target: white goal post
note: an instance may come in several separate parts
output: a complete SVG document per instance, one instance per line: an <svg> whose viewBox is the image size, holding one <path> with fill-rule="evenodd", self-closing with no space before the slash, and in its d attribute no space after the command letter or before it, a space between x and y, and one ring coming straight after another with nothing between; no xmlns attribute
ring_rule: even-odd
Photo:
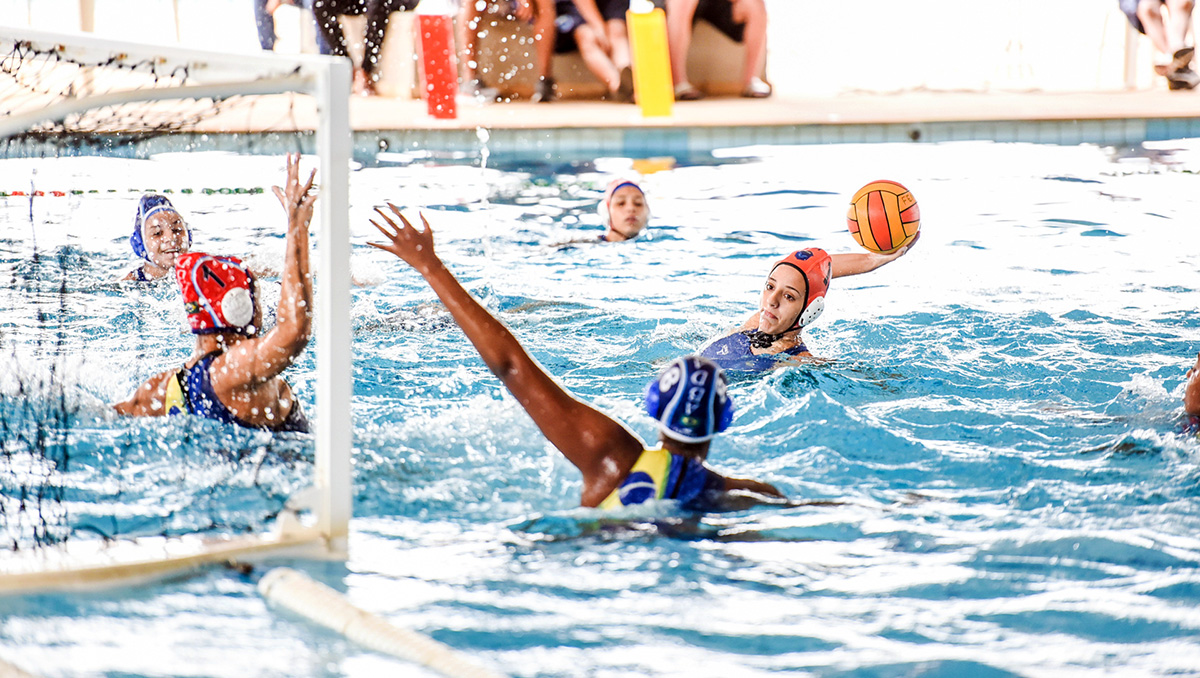
<svg viewBox="0 0 1200 678"><path fill-rule="evenodd" d="M0 26L0 143L34 129L43 129L41 139L53 141L55 125L82 113L133 102L161 102L296 93L311 97L316 107L316 141L319 229L316 247L314 328L316 341L315 477L311 489L289 499L289 509L307 509L314 520L297 521L296 512L284 511L270 533L250 537L155 539L113 547L69 541L65 553L16 553L0 558L0 593L128 583L210 563L257 559L278 552L337 558L346 558L351 502L351 398L352 386L348 212L351 141L348 105L352 74L347 60L314 55L232 54L106 40L83 34L62 34ZM100 127L102 133L122 133L118 125Z"/></svg>

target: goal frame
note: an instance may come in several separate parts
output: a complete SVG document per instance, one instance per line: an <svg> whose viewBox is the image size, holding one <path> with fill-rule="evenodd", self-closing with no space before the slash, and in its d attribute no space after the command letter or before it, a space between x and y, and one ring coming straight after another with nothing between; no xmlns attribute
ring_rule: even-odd
<svg viewBox="0 0 1200 678"><path fill-rule="evenodd" d="M345 59L316 55L279 55L268 53L227 53L103 39L79 33L55 33L0 25L0 61L17 43L84 62L154 63L168 68L186 65L195 85L130 90L66 99L38 110L0 117L0 140L48 121L60 121L70 115L113 104L175 99L298 93L312 96L317 106L316 145L319 192L318 207L319 227L316 250L314 329L319 348L316 358L315 470L312 487L290 498L288 505L269 533L231 538L211 538L195 535L166 542L162 538L126 540L118 546L68 540L61 549L37 549L0 558L0 593L26 593L32 590L88 588L149 580L209 564L287 555L339 559L348 557L349 521L352 513L351 422L352 380L348 206L352 138L349 117L351 67ZM302 509L314 518L302 522L296 517ZM248 81L247 72L261 75Z"/></svg>

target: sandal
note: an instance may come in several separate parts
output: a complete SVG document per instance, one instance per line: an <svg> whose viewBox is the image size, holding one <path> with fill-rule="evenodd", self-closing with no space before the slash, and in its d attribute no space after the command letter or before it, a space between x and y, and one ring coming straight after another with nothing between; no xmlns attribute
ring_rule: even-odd
<svg viewBox="0 0 1200 678"><path fill-rule="evenodd" d="M740 96L746 98L766 98L771 96L773 89L769 84L757 77L753 77L743 90Z"/></svg>
<svg viewBox="0 0 1200 678"><path fill-rule="evenodd" d="M675 85L674 92L676 101L692 101L704 98L704 94L689 82L685 80Z"/></svg>
<svg viewBox="0 0 1200 678"><path fill-rule="evenodd" d="M555 80L549 76L540 78L535 87L535 90L531 98L531 102L536 103L548 103L554 100L556 96L555 89Z"/></svg>
<svg viewBox="0 0 1200 678"><path fill-rule="evenodd" d="M1200 83L1200 75L1190 68L1183 68L1168 73L1167 76L1169 90L1190 90L1196 88Z"/></svg>
<svg viewBox="0 0 1200 678"><path fill-rule="evenodd" d="M1178 71L1189 68L1194 55L1194 47L1185 47L1174 52L1170 66L1171 70Z"/></svg>

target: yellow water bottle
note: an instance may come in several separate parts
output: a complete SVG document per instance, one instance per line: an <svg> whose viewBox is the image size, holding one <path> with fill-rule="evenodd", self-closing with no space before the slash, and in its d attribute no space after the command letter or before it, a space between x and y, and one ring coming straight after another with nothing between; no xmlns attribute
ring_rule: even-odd
<svg viewBox="0 0 1200 678"><path fill-rule="evenodd" d="M665 14L663 10L654 6L651 0L631 0L627 16L627 25L630 41L636 100L641 109L643 117L670 116L674 99L674 91L670 67Z"/></svg>

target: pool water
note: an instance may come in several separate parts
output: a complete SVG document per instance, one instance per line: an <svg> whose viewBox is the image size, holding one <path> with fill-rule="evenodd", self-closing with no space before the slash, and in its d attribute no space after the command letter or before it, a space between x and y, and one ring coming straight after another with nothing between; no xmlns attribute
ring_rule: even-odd
<svg viewBox="0 0 1200 678"><path fill-rule="evenodd" d="M349 562L288 561L372 612L432 636L503 674L515 676L1193 676L1200 660L1200 444L1178 432L1184 374L1200 348L1200 320L1196 315L1200 142L1181 140L1127 149L980 143L729 148L643 177L653 213L649 234L631 244L558 244L600 233L595 205L610 176L634 173L628 158L509 166L502 158L388 154L352 173L355 499ZM63 190L62 197L0 198L0 274L6 282L0 353L4 415L4 538L11 541L260 528L311 472L311 439L232 430L200 420L119 420L106 409L149 375L185 360L192 342L170 284L139 286L112 282L133 263L126 242L138 189L169 189L195 231L194 249L248 253L266 271L282 260L281 210L271 193L197 190L266 188L282 179L281 158L190 153L135 160L88 158L0 161L0 184ZM820 361L763 375L733 374L734 425L714 443L709 461L722 472L766 480L796 499L840 501L837 505L762 509L691 519L653 511L618 521L577 507L581 479L486 369L416 273L371 247L370 208L387 200L429 218L446 264L563 384L651 440L654 428L640 407L643 386L662 365L750 316L770 262L802 246L854 253L843 215L855 188L878 177L902 181L921 201L923 236L910 254L870 274L834 280L825 312L804 338ZM216 569L154 585L71 595L37 594L0 599L0 658L44 676L360 676L433 674L372 652L264 602L250 575ZM287 375L311 412L316 344ZM17 479L44 489L40 514L16 510Z"/></svg>

